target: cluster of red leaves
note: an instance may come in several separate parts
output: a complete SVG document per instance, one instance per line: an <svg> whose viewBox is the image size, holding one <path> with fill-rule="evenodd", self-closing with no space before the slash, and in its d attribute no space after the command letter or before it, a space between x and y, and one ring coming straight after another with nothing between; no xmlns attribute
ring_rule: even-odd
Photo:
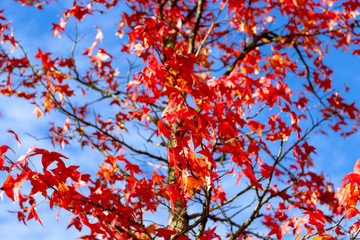
<svg viewBox="0 0 360 240"><path fill-rule="evenodd" d="M355 207L359 196L359 163L355 166L354 173L346 175L342 187L335 196L333 186L322 174L312 172L314 148L305 139L326 120L334 120L330 128L344 136L354 133L359 122L359 112L354 103L348 103L337 93L332 92L331 71L322 61L326 52L322 46L322 35L331 38L335 47L345 49L360 42L360 38L356 32L359 1L339 1L333 10L334 1L234 1L218 2L219 14L226 8L229 18L223 27L210 7L211 2L205 0L201 7L197 1L181 1L175 6L162 1L137 1L127 2L129 10L122 13L116 34L122 36L128 31L128 42L123 44L122 52L126 54L136 53L145 66L124 84L118 81L119 71L113 67L115 59L114 54L102 47L103 34L100 27L96 27L96 35L91 45L82 53L88 60L86 69L79 71L75 57L53 57L51 53L38 49L34 59L30 59L14 38L8 21L0 14L0 38L4 51L0 51L0 70L6 80L0 83L1 95L22 97L35 105L38 117L56 110L68 117L62 127L53 122L50 132L51 140L63 147L78 138L83 148L89 145L106 156L95 176L81 173L78 166L66 166L63 154L32 148L13 164L5 154L11 149L5 145L0 147L0 170L7 172L7 178L0 189L11 199L19 202L18 219L24 222L33 218L40 221L36 213L36 193L50 200L50 209L56 206L75 215L70 224L79 230L85 225L92 231L83 239L151 239L162 237L166 239L189 239L190 230L199 229L198 239L221 239L214 227L208 228L207 221L229 223L231 230L230 239L247 239L257 235L248 229L251 223L262 224L270 229L267 235L282 239L284 234L293 234L299 239L319 234L315 239L331 240L336 238L328 235L328 227L335 216L344 214L347 220L360 213ZM179 200L184 206L191 203L202 204L201 211L192 215L190 228L181 229L155 224L144 224L144 212L157 213L160 204L166 203L173 215ZM103 7L109 9L121 5L115 0L76 1L61 15L59 24L53 23L53 36L61 37L68 23L75 19L80 23L90 16L103 13ZM126 124L135 122L144 127L163 144L166 158L133 146L121 138L121 133L128 130ZM244 193L251 193L257 200L255 210L238 225L221 210ZM108 104L116 112L108 118L96 113L93 121L89 120L91 111L90 102L73 104L75 93L80 92L85 96L93 91L103 99L112 98ZM249 184L232 198L222 183L223 178L237 174L237 187L241 181ZM126 151L151 158L155 169L150 175L131 158L131 154L121 155ZM175 172L175 180L160 173L161 163ZM32 170L27 163L41 157L41 171ZM40 7L45 2L20 0L24 5ZM295 76L304 79L305 83L296 85L286 80ZM226 68L223 75L217 76L213 68L220 64ZM337 236L347 233L336 224L334 230ZM26 194L20 189L27 181L31 186ZM283 22L279 33L273 27L276 21ZM348 233L357 232L360 223L356 222ZM218 58L212 56L211 50L219 51L222 55ZM194 17L196 12L205 9L201 18ZM321 106L311 113L311 108L315 103ZM330 94L326 99L320 96L320 92ZM278 155L274 154L274 145L280 149ZM315 123L312 114L322 119ZM228 34L233 40L221 39ZM292 94L298 86L298 97ZM291 153L294 161L286 161ZM317 70L310 71L309 63ZM18 49L21 54L10 54ZM267 44L270 49L261 51ZM262 215L264 220L255 222Z"/></svg>
<svg viewBox="0 0 360 240"><path fill-rule="evenodd" d="M345 211L345 219L352 219L360 213L356 206L359 200L360 172L360 158L355 164L353 172L346 175L342 182L342 187L337 190L336 196L339 200L338 214L343 214ZM349 230L349 234L357 232L359 228L359 221L356 221Z"/></svg>
<svg viewBox="0 0 360 240"><path fill-rule="evenodd" d="M63 160L68 158L56 152L49 152L43 149L32 148L24 155L19 157L16 162L12 162L6 155L9 150L13 150L4 144L0 148L0 170L8 172L8 176L0 189L12 200L19 203L21 210L17 212L19 221L25 222L33 218L42 224L36 212L36 195L40 194L50 201L50 208L59 207L58 218L62 208L70 212L75 216L70 221L68 228L72 226L81 231L83 224L91 230L90 235L81 237L85 239L95 239L94 235L109 239L150 239L152 235L168 239L178 231L170 227L164 228L154 224L145 227L137 223L144 210L156 211L161 198L168 199L169 193L164 186L165 176L158 174L155 169L151 180L144 178L139 180L136 176L142 172L137 165L132 164L121 155L117 156L107 156L97 175L97 180L91 180L90 174L84 174L78 171L79 166L66 166ZM28 165L38 160L39 155L41 159L42 171L33 171ZM205 232L204 236L198 239L209 239L220 238L214 232L216 228ZM126 184L123 191L115 187L118 183ZM14 169L20 170L20 174L12 176ZM24 190L20 191L26 182L30 183L30 187L26 186ZM12 131L8 131L14 134L19 143L18 136ZM121 166L121 171L119 162L124 162ZM180 239L189 239L184 237ZM25 189L28 193L24 193Z"/></svg>
<svg viewBox="0 0 360 240"><path fill-rule="evenodd" d="M149 209L154 212L159 202L152 192L156 190L155 185L163 185L163 176L154 173L154 179L147 179L136 180L135 175L142 172L137 165L131 164L122 156L115 157L109 156L104 162L109 164L101 167L97 174L98 178L95 182L90 179L90 175L79 172L77 166L67 166L62 159L67 158L56 152L49 152L43 149L32 148L24 155L19 157L17 161L9 165L6 153L12 149L5 145L1 145L0 170L8 172L8 177L3 183L1 189L12 200L18 202L21 209L18 213L18 219L24 222L34 218L41 223L35 208L36 204L35 195L40 194L50 200L50 209L54 206L64 209L73 213L75 217L69 226L74 226L80 231L83 224L91 228L91 236L100 236L111 239L127 239L135 233L140 236L153 227L145 227L137 224L138 212L142 209ZM33 171L29 166L29 161L37 162L37 156L41 156L42 171ZM122 192L113 187L107 186L108 181L112 186L117 182L123 182L126 186L126 192ZM125 162L124 171L117 172L119 160ZM31 186L27 188L28 194L20 191L25 182L29 182ZM20 169L20 173L13 177L12 173L15 168ZM89 194L84 195L80 189L87 187ZM141 201L132 202L135 197ZM120 199L122 194L125 199ZM166 233L161 233L166 237ZM154 228L151 233L155 232Z"/></svg>

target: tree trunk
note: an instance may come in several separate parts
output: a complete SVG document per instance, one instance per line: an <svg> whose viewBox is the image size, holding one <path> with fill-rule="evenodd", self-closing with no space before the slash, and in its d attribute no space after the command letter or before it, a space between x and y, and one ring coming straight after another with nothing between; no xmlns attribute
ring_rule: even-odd
<svg viewBox="0 0 360 240"><path fill-rule="evenodd" d="M179 199L177 199L174 204L173 208L169 210L168 225L179 231L185 231L184 235L188 236L187 235L188 220L187 207L185 202L183 202ZM178 175L176 175L175 168L168 165L168 180L169 188L173 184L177 184ZM176 35L168 37L164 37L162 45L168 48L174 48L176 41ZM168 149L174 148L177 144L174 136L171 136L168 145ZM177 5L177 0L169 0L169 8L171 9ZM164 5L160 3L163 1L157 1L160 5L160 19L163 19L162 12ZM173 134L176 134L178 128L178 124L173 124L172 128L173 130ZM166 56L167 55L163 55L163 61L168 60ZM175 23L170 23L168 24L172 25Z"/></svg>
<svg viewBox="0 0 360 240"><path fill-rule="evenodd" d="M188 226L188 220L187 207L186 203L182 201L179 199L177 199L174 204L173 208L169 209L169 213L168 224L175 229L179 231L186 231ZM176 135L178 131L178 127L179 127L177 123L172 124L172 132L173 132L170 136L170 138L168 143L169 155L170 153L170 149L177 146L177 143L175 135ZM170 188L173 184L177 184L178 177L176 173L175 167L173 166L168 165L168 185ZM179 105L176 110L180 110L180 105ZM187 233L184 234L187 236Z"/></svg>
<svg viewBox="0 0 360 240"><path fill-rule="evenodd" d="M177 199L174 205L172 211L170 208L169 213L168 224L175 229L181 231L186 230L188 225L188 221L187 208L186 203L183 203L181 200ZM178 178L175 172L175 168L173 167L169 167L168 172L168 181L169 185L172 184L176 184L177 178Z"/></svg>

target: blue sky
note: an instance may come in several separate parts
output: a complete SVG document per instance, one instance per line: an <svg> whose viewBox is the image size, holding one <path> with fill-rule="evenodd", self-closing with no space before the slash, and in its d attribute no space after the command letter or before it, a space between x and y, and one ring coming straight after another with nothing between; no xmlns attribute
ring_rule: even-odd
<svg viewBox="0 0 360 240"><path fill-rule="evenodd" d="M5 9L5 15L8 20L12 20L12 24L16 37L26 49L31 58L37 53L37 47L56 54L60 54L63 49L71 49L72 45L70 41L62 41L67 38L64 35L61 40L56 38L52 38L51 22L57 23L60 19L57 15L64 11L66 3L60 0L57 4L47 6L46 11L39 11L34 8L22 7L20 3L15 3L12 1L0 1L0 9ZM36 140L28 134L41 138L48 136L49 120L46 116L38 119L33 112L34 106L24 101L14 98L7 98L0 95L0 110L1 114L0 119L0 145L5 144L10 146L16 151L16 155L9 154L9 157L15 158L26 153L29 148L34 145L39 148L53 150L54 148L48 140ZM5 197L3 201L0 200L0 239L6 239L17 240L26 239L30 240L41 239L55 240L66 239L75 239L82 235L75 228L65 229L69 225L68 220L73 216L66 211L61 211L60 215L59 222L56 221L57 208L50 212L48 200L38 205L38 214L43 223L44 228L37 222L29 221L27 226L17 221L17 215L7 211L15 211L19 209L18 204L11 201ZM71 159L66 164L86 166L86 171L95 172L96 166L103 157L95 152L85 153L76 146L68 146L63 150L55 149ZM96 34L95 23L91 23L88 27L91 35L87 39L91 42ZM19 149L14 137L6 131L10 129L14 130L18 135L22 143ZM0 173L0 182L7 178L5 173ZM63 122L65 118L59 114L56 118ZM64 1L70 5L73 1Z"/></svg>
<svg viewBox="0 0 360 240"><path fill-rule="evenodd" d="M59 1L53 5L45 6L46 11L41 12L33 8L23 7L19 4L9 1L0 1L0 9L5 9L4 16L12 21L15 36L29 52L30 56L35 56L38 47L55 54L71 48L71 42L58 40L51 37L51 22L59 22L57 15L65 10L65 4L71 4L72 1ZM35 114L33 114L34 106L30 105L19 99L0 96L0 145L4 144L11 145L19 156L25 153L29 147L34 146L51 150L53 146L46 140L37 141L28 134L41 138L46 136L49 128L47 117L37 119ZM38 223L30 221L27 227L18 222L16 215L8 212L8 210L17 210L18 206L5 198L0 207L0 239L25 239L29 240L36 239L74 239L81 235L74 229L65 230L70 215L62 210L59 224L56 220L57 210L49 212L48 203L40 204L38 208L39 217L43 220L44 228ZM333 133L328 136L317 134L308 139L317 147L317 154L314 158L316 170L322 171L338 186L341 180L348 172L352 171L353 165L360 156L360 133L345 139ZM343 90L343 82L351 89L346 97L355 101L359 101L360 79L360 59L348 53L343 53L331 48L329 54L325 60L334 71L334 84L338 89ZM69 164L87 166L86 170L93 172L102 156L93 152L82 152L76 144L63 149L61 153L70 158ZM96 34L95 25L104 25L103 31L105 35L104 44L113 47L114 52L119 52L120 45L113 34L116 25L102 24L108 20L105 16L103 19L92 19L82 28L90 33L86 40L91 42ZM15 130L23 144L18 149L16 142L11 134L5 133L8 129ZM0 183L6 178L5 173L0 173ZM116 13L111 13L106 17L113 17ZM61 121L65 120L62 116L58 116ZM71 30L71 24L68 29ZM65 39L64 35L61 40Z"/></svg>

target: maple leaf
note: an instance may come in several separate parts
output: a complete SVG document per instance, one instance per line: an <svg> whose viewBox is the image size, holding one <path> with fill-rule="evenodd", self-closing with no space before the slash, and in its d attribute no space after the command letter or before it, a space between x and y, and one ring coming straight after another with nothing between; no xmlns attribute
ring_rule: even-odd
<svg viewBox="0 0 360 240"><path fill-rule="evenodd" d="M217 227L217 226L212 229L207 231L206 230L204 234L206 235L205 236L201 236L201 237L197 239L200 240L207 240L216 239L221 240L220 236L215 233L215 231Z"/></svg>
<svg viewBox="0 0 360 240"><path fill-rule="evenodd" d="M160 120L158 122L159 135L162 134L167 138L169 139L169 131L165 124Z"/></svg>
<svg viewBox="0 0 360 240"><path fill-rule="evenodd" d="M259 184L250 166L247 166L246 168L242 170L246 177L247 176L250 180L251 184L260 189L260 190L264 190L263 189L260 183Z"/></svg>
<svg viewBox="0 0 360 240"><path fill-rule="evenodd" d="M288 226L290 222L291 221L286 221L284 222L280 225L278 230L276 234L278 239L280 240L282 239L284 234L289 234L291 233L288 227Z"/></svg>
<svg viewBox="0 0 360 240"><path fill-rule="evenodd" d="M216 171L217 169L217 165L213 157L213 156L209 150L210 149L205 148L202 150L197 152L204 155L207 159L207 162L208 160Z"/></svg>
<svg viewBox="0 0 360 240"><path fill-rule="evenodd" d="M157 233L157 237L163 237L164 239L165 240L170 240L172 235L176 233L176 230L169 226L165 227L167 228L157 228L156 231Z"/></svg>
<svg viewBox="0 0 360 240"><path fill-rule="evenodd" d="M350 207L350 208L346 210L346 212L344 216L346 217L344 218L350 219L357 215L358 214L360 214L360 211L353 207Z"/></svg>
<svg viewBox="0 0 360 240"><path fill-rule="evenodd" d="M15 186L15 179L9 174L7 178L3 184L3 185L0 189L4 191L5 191L6 195L11 199L14 201L14 195L13 190Z"/></svg>
<svg viewBox="0 0 360 240"><path fill-rule="evenodd" d="M65 31L65 26L67 22L67 20L65 20L65 19L61 17L60 19L60 23L58 24L56 24L52 23L53 27L51 30L53 31L53 37L58 36L56 37L61 38L61 32Z"/></svg>
<svg viewBox="0 0 360 240"><path fill-rule="evenodd" d="M38 222L40 223L42 227L44 227L36 212L34 205L32 205L30 209L30 211L28 215L27 221L33 218L35 218L36 221L40 221Z"/></svg>
<svg viewBox="0 0 360 240"><path fill-rule="evenodd" d="M80 21L84 19L85 15L90 14L92 14L93 11L87 7L83 6L80 6L76 4L76 1L74 1L73 7L69 9L65 12L63 13L66 19L71 15L72 15Z"/></svg>
<svg viewBox="0 0 360 240"><path fill-rule="evenodd" d="M82 227L82 225L81 221L79 217L74 217L76 218L73 218L69 220L70 224L67 227L67 229L71 227L72 226L74 226L77 230L81 231Z"/></svg>
<svg viewBox="0 0 360 240"><path fill-rule="evenodd" d="M211 198L212 201L216 202L219 199L222 204L227 200L226 197L226 193L224 191L222 186L219 187L214 189L214 193Z"/></svg>
<svg viewBox="0 0 360 240"><path fill-rule="evenodd" d="M56 161L61 164L64 164L62 160L60 159L63 158L68 159L68 158L61 154L56 152L50 152L44 149L40 149L36 148L32 150L33 153L28 156L32 156L37 155L39 154L42 155L42 160L41 158L42 164L44 169L47 169L48 166L55 161Z"/></svg>
<svg viewBox="0 0 360 240"><path fill-rule="evenodd" d="M357 232L360 226L360 221L356 221L351 227L348 233L349 234L351 234Z"/></svg>
<svg viewBox="0 0 360 240"><path fill-rule="evenodd" d="M2 10L4 9L0 10L0 20L4 20L5 22L6 19L3 15L4 10Z"/></svg>

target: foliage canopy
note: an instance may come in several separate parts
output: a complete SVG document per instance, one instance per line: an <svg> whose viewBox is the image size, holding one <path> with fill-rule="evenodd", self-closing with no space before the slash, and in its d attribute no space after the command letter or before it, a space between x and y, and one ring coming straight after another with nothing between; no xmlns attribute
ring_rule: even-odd
<svg viewBox="0 0 360 240"><path fill-rule="evenodd" d="M33 147L26 154L14 160L9 145L0 146L0 170L6 173L1 189L8 197L19 204L18 219L24 222L34 218L42 224L36 212L36 203L46 198L52 210L55 206L74 214L69 226L81 231L84 225L89 229L83 239L282 239L284 234L292 234L297 239L330 239L355 238L360 230L357 218L360 213L356 206L359 199L360 162L355 163L354 172L345 176L341 188L337 190L320 172L313 172L315 147L307 142L316 131L323 134L333 131L344 137L356 133L360 121L358 108L342 96L347 92L332 87L332 70L323 62L329 47L360 54L359 0L228 0L224 1L192 0L75 0L58 13L58 22L53 23L48 41L65 42L56 55L40 45L27 50L13 32L4 8L0 13L0 91L2 95L21 98L33 104L38 119L47 114L51 118L56 111L66 117L65 123L54 119L48 133L53 144L63 147L78 142L83 151L97 151L103 155L96 173L90 174L80 171L78 166L69 166L63 154ZM47 11L51 0L15 0L20 4L33 7L35 11ZM107 42L106 34L117 36L115 41ZM87 27L90 21L97 23L91 30ZM11 132L20 144L15 128ZM157 220L168 214L168 221ZM33 162L41 163L41 168L35 168ZM69 40L73 46L65 47ZM109 25L117 27L113 32Z"/></svg>

